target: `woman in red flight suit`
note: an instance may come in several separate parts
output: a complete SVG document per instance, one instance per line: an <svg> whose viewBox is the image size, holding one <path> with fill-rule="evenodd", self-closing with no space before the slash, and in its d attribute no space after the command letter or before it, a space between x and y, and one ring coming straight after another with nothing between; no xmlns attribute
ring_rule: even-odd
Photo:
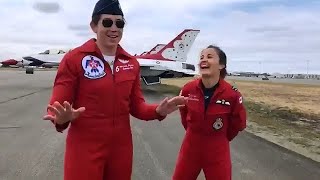
<svg viewBox="0 0 320 180"><path fill-rule="evenodd" d="M189 98L186 106L180 108L181 117L183 126L186 130L186 132L179 154L175 171L173 176L173 180L196 180L202 168L207 180L231 180L232 175L231 170L231 163L229 142L241 131L245 129L246 125L246 110L242 103L242 97L239 91L224 80L227 73L226 68L227 57L223 51L218 47L210 45L201 52L199 67L201 78L192 81L186 84L182 89L180 94Z"/></svg>
<svg viewBox="0 0 320 180"><path fill-rule="evenodd" d="M130 114L138 119L147 120L164 119L166 115L178 109L178 105L184 104L184 97L178 97L163 100L160 104L146 104L141 91L140 82L140 66L137 60L129 54L118 44L122 38L122 34L125 23L123 18L123 14L118 0L101 0L97 2L92 15L91 28L97 35L97 39L93 38L73 50L64 56L59 66L55 80L51 99L48 108L48 114L43 119L50 120L55 124L57 131L61 132L70 126L67 137L64 166L64 179L67 180L130 180L132 171L133 147L131 130L130 125Z"/></svg>

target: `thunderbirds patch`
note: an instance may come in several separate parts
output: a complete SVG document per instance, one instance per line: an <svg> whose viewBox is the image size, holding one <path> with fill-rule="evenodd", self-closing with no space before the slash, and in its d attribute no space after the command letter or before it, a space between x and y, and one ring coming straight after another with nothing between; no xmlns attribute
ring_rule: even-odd
<svg viewBox="0 0 320 180"><path fill-rule="evenodd" d="M104 64L101 59L98 58L94 56L88 55L82 59L82 66L84 70L85 71L84 76L90 79L96 79L104 77L106 74L104 70Z"/></svg>

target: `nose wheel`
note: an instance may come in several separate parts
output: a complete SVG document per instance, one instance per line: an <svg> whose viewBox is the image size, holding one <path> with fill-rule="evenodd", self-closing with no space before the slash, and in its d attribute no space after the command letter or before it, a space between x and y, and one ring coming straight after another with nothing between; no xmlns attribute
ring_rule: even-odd
<svg viewBox="0 0 320 180"><path fill-rule="evenodd" d="M30 67L27 67L26 70L26 74L34 74L34 68Z"/></svg>

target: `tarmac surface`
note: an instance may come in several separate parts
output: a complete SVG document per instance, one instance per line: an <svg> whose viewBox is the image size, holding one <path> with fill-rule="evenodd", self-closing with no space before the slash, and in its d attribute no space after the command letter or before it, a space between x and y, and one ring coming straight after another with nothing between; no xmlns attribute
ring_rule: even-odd
<svg viewBox="0 0 320 180"><path fill-rule="evenodd" d="M56 71L37 71L32 75L25 74L24 71L11 71L0 70L0 180L54 180L63 179L63 161L66 131L62 134L55 131L51 123L41 119L45 112L47 103L51 94L51 89ZM320 178L320 164L289 151L246 132L242 132L231 144L231 148L233 168L233 180L240 180L315 180ZM134 159L132 180L170 180L173 172L183 136L184 130L181 125L178 112L175 112L170 115L162 122L154 121L150 122L146 122L132 118L132 128L134 140ZM147 102L158 102L165 97L153 91L144 91ZM198 179L204 179L203 173L201 173Z"/></svg>

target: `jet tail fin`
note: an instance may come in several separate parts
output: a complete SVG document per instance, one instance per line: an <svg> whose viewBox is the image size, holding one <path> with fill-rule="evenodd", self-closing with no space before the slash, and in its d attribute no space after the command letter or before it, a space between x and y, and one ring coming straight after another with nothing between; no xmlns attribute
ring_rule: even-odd
<svg viewBox="0 0 320 180"><path fill-rule="evenodd" d="M164 44L158 44L150 50L147 54L155 54L159 52L161 50L167 45Z"/></svg>
<svg viewBox="0 0 320 180"><path fill-rule="evenodd" d="M186 62L187 60L187 56L189 52L191 47L200 31L201 30L186 29L183 31L166 45L162 44L157 45L151 50L147 53L139 56L135 56L138 58L147 59L159 60L168 61L173 61Z"/></svg>
<svg viewBox="0 0 320 180"><path fill-rule="evenodd" d="M157 54L158 54L163 58L159 58L161 59L175 61L186 62L187 58L187 54L189 53L190 49L194 42L196 38L200 31L201 30L186 29L182 32L175 38L171 41L158 52Z"/></svg>

